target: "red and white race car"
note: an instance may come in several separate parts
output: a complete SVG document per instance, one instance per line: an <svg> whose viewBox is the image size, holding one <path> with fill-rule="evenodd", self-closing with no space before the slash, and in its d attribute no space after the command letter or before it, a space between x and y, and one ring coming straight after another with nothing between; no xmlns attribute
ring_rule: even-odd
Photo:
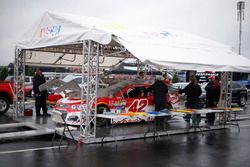
<svg viewBox="0 0 250 167"><path fill-rule="evenodd" d="M109 112L111 113L130 112L147 112L154 111L154 102L152 93L145 91L151 84L142 84L138 83L132 84L127 81L123 83L121 82L115 85L103 89L99 89L97 101L97 114L105 113ZM53 109L62 112L64 117L67 124L76 125L80 125L80 114L81 100L78 98L63 98L57 101ZM169 87L169 92L166 103L168 108L179 108L182 104L184 107L184 102L180 100L181 96L178 94L176 89ZM103 124L102 120L97 120L97 125Z"/></svg>

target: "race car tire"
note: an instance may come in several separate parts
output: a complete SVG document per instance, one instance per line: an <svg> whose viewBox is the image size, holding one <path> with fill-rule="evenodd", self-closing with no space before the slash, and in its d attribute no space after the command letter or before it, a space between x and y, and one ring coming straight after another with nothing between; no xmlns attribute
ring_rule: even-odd
<svg viewBox="0 0 250 167"><path fill-rule="evenodd" d="M8 99L4 97L0 97L0 115L1 115L7 112L9 108L9 100Z"/></svg>
<svg viewBox="0 0 250 167"><path fill-rule="evenodd" d="M246 105L247 101L246 97L243 95L241 95L239 101L239 103L238 103L240 107L244 107Z"/></svg>
<svg viewBox="0 0 250 167"><path fill-rule="evenodd" d="M103 114L105 112L110 112L109 108L105 105L101 105L97 106L97 114ZM96 126L100 127L108 124L110 122L106 122L109 120L102 118L96 118Z"/></svg>

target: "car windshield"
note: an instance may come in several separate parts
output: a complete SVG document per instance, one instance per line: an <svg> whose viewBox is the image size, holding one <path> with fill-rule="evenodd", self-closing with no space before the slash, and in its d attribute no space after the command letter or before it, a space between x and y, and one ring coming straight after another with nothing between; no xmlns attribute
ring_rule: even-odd
<svg viewBox="0 0 250 167"><path fill-rule="evenodd" d="M137 98L146 96L146 88L144 87L135 87L128 90L130 91L127 91L127 96L130 98Z"/></svg>
<svg viewBox="0 0 250 167"><path fill-rule="evenodd" d="M238 82L232 82L232 88L235 89L240 88L244 88L246 87Z"/></svg>
<svg viewBox="0 0 250 167"><path fill-rule="evenodd" d="M80 78L75 78L74 81L78 84L82 84L82 80L84 84L85 83L87 79L85 78L82 79L82 77L78 77Z"/></svg>

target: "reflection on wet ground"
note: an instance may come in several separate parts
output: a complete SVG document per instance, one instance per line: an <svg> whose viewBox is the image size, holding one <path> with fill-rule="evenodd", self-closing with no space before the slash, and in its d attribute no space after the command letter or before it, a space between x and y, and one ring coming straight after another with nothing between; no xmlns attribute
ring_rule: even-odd
<svg viewBox="0 0 250 167"><path fill-rule="evenodd" d="M15 140L1 141L0 146L0 158L1 166L7 167L38 166L58 166L62 167L67 166L81 166L106 167L114 166L125 167L129 166L144 167L160 166L180 167L184 166L189 167L234 167L236 166L245 167L249 166L250 162L249 156L250 154L250 132L250 120L244 120L240 122L241 128L239 132L237 128L233 127L224 130L205 132L204 134L198 133L174 135L159 138L155 139L151 138L136 140L131 140L98 144L81 144L76 147L72 144L66 147L67 142L63 140L63 146L61 149L55 148L51 148L51 135L42 136L28 139L26 138ZM43 123L43 118L35 120L37 123ZM246 113L250 113L248 105ZM0 120L5 119L0 116Z"/></svg>

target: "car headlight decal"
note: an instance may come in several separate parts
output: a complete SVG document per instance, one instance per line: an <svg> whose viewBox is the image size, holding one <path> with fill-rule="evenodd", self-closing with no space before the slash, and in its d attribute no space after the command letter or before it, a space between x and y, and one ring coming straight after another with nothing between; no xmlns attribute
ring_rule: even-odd
<svg viewBox="0 0 250 167"><path fill-rule="evenodd" d="M79 111L83 109L83 106L81 105L72 105L71 108L71 110L79 110Z"/></svg>

